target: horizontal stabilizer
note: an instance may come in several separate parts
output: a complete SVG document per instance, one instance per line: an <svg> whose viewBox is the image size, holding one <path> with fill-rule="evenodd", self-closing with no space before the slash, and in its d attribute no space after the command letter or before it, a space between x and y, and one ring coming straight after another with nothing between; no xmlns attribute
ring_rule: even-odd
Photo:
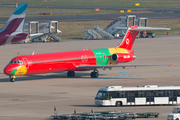
<svg viewBox="0 0 180 120"><path fill-rule="evenodd" d="M136 27L138 28L134 28L130 29L132 28L129 29L130 31L133 30L170 30L172 28L162 28L148 27ZM127 30L128 28L129 27L115 27L115 29Z"/></svg>

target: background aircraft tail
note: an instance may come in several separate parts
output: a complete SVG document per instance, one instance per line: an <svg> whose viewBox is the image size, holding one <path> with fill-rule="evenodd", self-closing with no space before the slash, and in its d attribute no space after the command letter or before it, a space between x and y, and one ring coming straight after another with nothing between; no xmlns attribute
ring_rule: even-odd
<svg viewBox="0 0 180 120"><path fill-rule="evenodd" d="M140 29L141 30L170 30L170 28L160 28L146 27L132 26L127 27L129 28L125 27L117 27L114 29L125 29L123 30L127 29L126 33L123 39L119 45L117 47L121 48L125 48L126 49L131 50L136 37Z"/></svg>
<svg viewBox="0 0 180 120"><path fill-rule="evenodd" d="M25 18L26 11L27 5L27 3L20 3L18 7L11 16L3 27L1 28L0 33L2 32L9 33L18 32L22 32L24 22Z"/></svg>

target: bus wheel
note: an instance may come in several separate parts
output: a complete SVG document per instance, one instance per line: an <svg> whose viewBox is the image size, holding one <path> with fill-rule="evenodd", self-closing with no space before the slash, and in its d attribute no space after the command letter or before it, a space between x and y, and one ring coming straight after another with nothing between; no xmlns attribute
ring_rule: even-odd
<svg viewBox="0 0 180 120"><path fill-rule="evenodd" d="M122 102L121 101L117 101L116 103L116 107L122 106Z"/></svg>

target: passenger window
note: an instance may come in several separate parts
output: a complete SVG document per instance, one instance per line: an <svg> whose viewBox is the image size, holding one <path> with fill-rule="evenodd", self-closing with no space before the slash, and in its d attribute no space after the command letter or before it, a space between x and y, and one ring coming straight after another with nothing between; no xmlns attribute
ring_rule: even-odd
<svg viewBox="0 0 180 120"><path fill-rule="evenodd" d="M135 97L135 92L133 91L131 91L131 97Z"/></svg>
<svg viewBox="0 0 180 120"><path fill-rule="evenodd" d="M118 98L119 96L119 95L118 91L112 91L110 95L112 98Z"/></svg>
<svg viewBox="0 0 180 120"><path fill-rule="evenodd" d="M178 92L177 95L178 96L180 96L180 90L176 91Z"/></svg>
<svg viewBox="0 0 180 120"><path fill-rule="evenodd" d="M163 90L159 90L159 97L164 97L164 91Z"/></svg>
<svg viewBox="0 0 180 120"><path fill-rule="evenodd" d="M125 92L124 91L120 91L119 96L121 98L125 98Z"/></svg>
<svg viewBox="0 0 180 120"><path fill-rule="evenodd" d="M159 91L157 91L159 90L155 91L155 96L158 97L159 97Z"/></svg>

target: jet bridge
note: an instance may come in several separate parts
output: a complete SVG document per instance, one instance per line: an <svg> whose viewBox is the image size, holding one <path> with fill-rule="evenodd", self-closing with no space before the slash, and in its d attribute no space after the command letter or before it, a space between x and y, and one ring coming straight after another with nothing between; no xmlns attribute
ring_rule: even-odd
<svg viewBox="0 0 180 120"><path fill-rule="evenodd" d="M138 23L137 24L138 26L147 27L148 22L148 18L138 18L137 21Z"/></svg>
<svg viewBox="0 0 180 120"><path fill-rule="evenodd" d="M49 42L53 41L58 42L62 40L61 38L56 35L56 34L60 35L63 33L59 30L58 29L58 21L52 21L45 23L40 23L37 21L32 21L30 22L25 24L23 30L23 32L28 33L30 35L31 39L27 40L20 41L22 42L20 43L36 42Z"/></svg>

